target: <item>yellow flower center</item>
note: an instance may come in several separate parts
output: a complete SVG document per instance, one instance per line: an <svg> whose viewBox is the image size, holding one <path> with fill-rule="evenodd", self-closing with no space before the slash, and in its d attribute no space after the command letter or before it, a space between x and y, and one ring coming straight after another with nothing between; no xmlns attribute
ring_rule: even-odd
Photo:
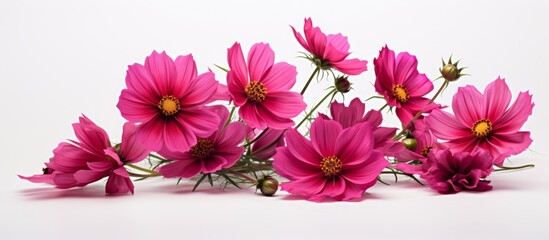
<svg viewBox="0 0 549 240"><path fill-rule="evenodd" d="M191 147L190 151L193 157L197 158L198 159L203 159L210 156L214 149L214 146L209 139L205 138L202 138L198 139L197 144L192 147Z"/></svg>
<svg viewBox="0 0 549 240"><path fill-rule="evenodd" d="M482 119L474 123L473 128L472 126L471 131L476 137L481 138L487 137L492 130L492 126L491 122L487 119Z"/></svg>
<svg viewBox="0 0 549 240"><path fill-rule="evenodd" d="M246 86L245 91L246 93L248 98L252 101L260 103L265 100L265 95L267 94L267 90L262 83L256 81L252 81Z"/></svg>
<svg viewBox="0 0 549 240"><path fill-rule="evenodd" d="M329 157L323 158L320 164L321 169L324 173L325 176L329 177L337 175L341 173L341 170L342 164L339 158L332 156L333 157Z"/></svg>
<svg viewBox="0 0 549 240"><path fill-rule="evenodd" d="M180 109L179 100L173 96L172 95L168 95L162 97L157 106L162 112L165 116L170 116L177 113Z"/></svg>
<svg viewBox="0 0 549 240"><path fill-rule="evenodd" d="M433 149L433 146L424 146L424 147L421 152L421 155L425 157L427 157L427 156L431 149Z"/></svg>
<svg viewBox="0 0 549 240"><path fill-rule="evenodd" d="M407 89L403 86L398 84L393 87L393 95L399 102L404 103L409 99L409 95Z"/></svg>

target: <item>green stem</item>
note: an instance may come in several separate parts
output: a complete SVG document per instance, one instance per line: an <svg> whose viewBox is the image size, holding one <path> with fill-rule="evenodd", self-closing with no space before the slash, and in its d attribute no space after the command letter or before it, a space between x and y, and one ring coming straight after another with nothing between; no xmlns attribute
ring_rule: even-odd
<svg viewBox="0 0 549 240"><path fill-rule="evenodd" d="M337 91L335 88L331 90L327 95L323 97L319 103L313 107L309 113L296 125L295 129L297 129L309 118L311 114L313 114L316 109L330 96L330 95L335 94L333 93Z"/></svg>
<svg viewBox="0 0 549 240"><path fill-rule="evenodd" d="M316 67L312 74L311 75L303 89L301 90L300 94L303 95L310 84L315 75L319 72L320 68L321 67Z"/></svg>
<svg viewBox="0 0 549 240"><path fill-rule="evenodd" d="M255 183L256 181L256 180L242 173L234 171L229 171L229 173L235 175L239 176L248 180L252 183Z"/></svg>
<svg viewBox="0 0 549 240"><path fill-rule="evenodd" d="M160 176L161 174L155 171L144 168L133 164L124 164L127 166L131 168L133 168L137 170L139 170L143 172L149 173L152 176Z"/></svg>
<svg viewBox="0 0 549 240"><path fill-rule="evenodd" d="M498 169L493 170L495 171L503 171L516 170L528 168L532 168L536 166L533 164L528 164L526 165L518 166L514 167L500 166L499 165Z"/></svg>
<svg viewBox="0 0 549 240"><path fill-rule="evenodd" d="M381 107L378 111L382 111L384 109L389 105L387 103Z"/></svg>
<svg viewBox="0 0 549 240"><path fill-rule="evenodd" d="M231 120L236 108L234 105L231 109L229 117L227 120L227 121L224 126L227 126L231 121Z"/></svg>
<svg viewBox="0 0 549 240"><path fill-rule="evenodd" d="M416 120L420 117L423 112L420 110L419 110L412 120L396 135L393 138L393 140L399 140L407 131L413 124L415 120ZM434 101L446 87L449 83L448 79L447 81L446 79L445 81L441 86L437 92L435 94L430 100L427 105L429 105L434 102Z"/></svg>
<svg viewBox="0 0 549 240"><path fill-rule="evenodd" d="M154 158L163 162L167 162L170 161L159 156L153 154L149 154L149 158L150 157Z"/></svg>

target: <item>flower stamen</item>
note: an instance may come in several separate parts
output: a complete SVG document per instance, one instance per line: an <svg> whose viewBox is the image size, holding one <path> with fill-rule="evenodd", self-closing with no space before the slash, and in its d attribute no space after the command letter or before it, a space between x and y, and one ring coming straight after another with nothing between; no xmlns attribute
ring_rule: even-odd
<svg viewBox="0 0 549 240"><path fill-rule="evenodd" d="M162 97L157 106L162 112L164 115L169 116L176 114L180 109L179 100L172 95L168 95Z"/></svg>
<svg viewBox="0 0 549 240"><path fill-rule="evenodd" d="M403 86L399 84L398 84L393 87L393 95L399 102L404 103L409 99L409 95L407 89Z"/></svg>
<svg viewBox="0 0 549 240"><path fill-rule="evenodd" d="M252 81L246 86L245 91L249 100L260 103L265 100L265 97L267 93L267 90L262 83L256 81Z"/></svg>
<svg viewBox="0 0 549 240"><path fill-rule="evenodd" d="M424 147L421 152L421 155L425 157L427 157L428 153L432 150L431 149L435 148L432 146L424 146Z"/></svg>
<svg viewBox="0 0 549 240"><path fill-rule="evenodd" d="M333 156L329 157L323 158L320 164L321 169L326 177L329 177L337 175L341 173L341 170L342 164L339 158L335 157L336 156Z"/></svg>
<svg viewBox="0 0 549 240"><path fill-rule="evenodd" d="M191 147L190 151L193 157L194 157L198 159L203 159L210 156L211 154L214 150L214 146L210 140L206 138L202 138L198 139L197 144L192 147Z"/></svg>
<svg viewBox="0 0 549 240"><path fill-rule="evenodd" d="M472 126L471 131L476 137L480 138L484 138L488 136L492 130L492 126L491 122L487 119L481 119L473 124L473 128Z"/></svg>

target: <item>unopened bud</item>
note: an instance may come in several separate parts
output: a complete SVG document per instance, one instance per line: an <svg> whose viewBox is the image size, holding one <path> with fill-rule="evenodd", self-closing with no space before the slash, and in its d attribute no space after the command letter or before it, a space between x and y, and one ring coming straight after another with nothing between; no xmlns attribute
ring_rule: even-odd
<svg viewBox="0 0 549 240"><path fill-rule="evenodd" d="M272 196L277 192L279 183L278 182L277 180L269 176L266 176L265 178L258 181L258 187L263 195L266 196Z"/></svg>
<svg viewBox="0 0 549 240"><path fill-rule="evenodd" d="M348 77L346 76L339 76L335 81L335 86L337 90L338 91L342 93L346 93L350 91L351 87L351 83L348 81Z"/></svg>
<svg viewBox="0 0 549 240"><path fill-rule="evenodd" d="M402 140L402 144L405 145L403 146L409 150L414 151L417 149L417 140L412 138L406 138Z"/></svg>
<svg viewBox="0 0 549 240"><path fill-rule="evenodd" d="M459 61L452 63L452 61L451 56L446 64L443 59L442 61L442 65L443 65L439 70L443 78L447 80L448 81L453 81L457 80L462 76L461 71L465 68L459 68L458 65Z"/></svg>

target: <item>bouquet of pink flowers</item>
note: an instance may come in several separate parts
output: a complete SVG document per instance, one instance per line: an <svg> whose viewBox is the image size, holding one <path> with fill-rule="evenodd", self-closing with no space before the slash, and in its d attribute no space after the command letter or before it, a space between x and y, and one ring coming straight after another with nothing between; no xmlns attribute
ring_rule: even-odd
<svg viewBox="0 0 549 240"><path fill-rule="evenodd" d="M347 105L334 100L337 94L343 95L352 89L348 76L367 72L367 61L349 57L350 44L343 34L325 34L307 18L302 33L292 27L295 38L305 50L302 57L310 61L314 69L300 92L292 91L297 75L296 66L276 61L274 52L267 43L256 43L249 50L246 58L239 42L230 47L227 54L228 67L216 66L226 73L226 85L217 80L213 72L198 73L192 54L171 58L168 54L154 51L142 64L136 63L128 67L125 83L117 107L125 120L121 143L111 143L108 134L84 115L73 126L77 140L60 143L40 174L21 178L36 183L47 183L61 189L83 187L106 177L106 194L134 194L132 178L140 180L155 177L196 180L193 190L206 180L213 186L215 182L225 186L256 186L266 197L275 194L279 188L278 179L283 181L280 185L281 190L315 201L332 199L344 201L360 197L377 182L384 183L380 174L403 175L444 194L466 191L486 191L492 188L487 178L492 172L534 167L530 164L512 167L504 165L506 159L527 149L532 142L529 131L519 131L533 110L532 94L520 92L512 104L512 94L504 79L499 77L480 92L475 86L467 85L459 88L453 97L451 111L434 100L449 86L465 75L457 62L443 61L440 71L442 83L431 99L425 96L434 90L433 82L424 74L418 72L416 57L406 52L396 53L385 45L373 61L375 76L375 90L380 96L352 99ZM330 79L335 83L315 105L305 104L303 96L314 79ZM386 109L395 112L402 125L401 129L384 127L381 111ZM378 110L367 110L364 101L381 98L387 103ZM329 114L318 113L319 107L329 100Z"/></svg>

